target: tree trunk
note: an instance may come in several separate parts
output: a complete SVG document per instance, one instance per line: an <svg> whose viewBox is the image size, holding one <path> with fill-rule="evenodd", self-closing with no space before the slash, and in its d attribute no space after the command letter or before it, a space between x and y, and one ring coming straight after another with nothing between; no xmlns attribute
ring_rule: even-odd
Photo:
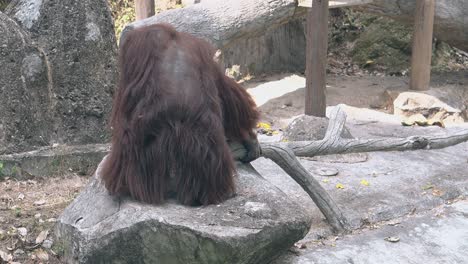
<svg viewBox="0 0 468 264"><path fill-rule="evenodd" d="M410 88L414 90L429 90L431 67L432 48L433 28L434 16L435 0L417 0L414 21L415 19L414 28L412 50L411 77Z"/></svg>
<svg viewBox="0 0 468 264"><path fill-rule="evenodd" d="M325 94L326 84L326 71L327 61L328 39L328 0L315 0L312 7L308 9L307 20L307 32L306 69L306 79L305 102L305 114L320 117L325 117L326 111L326 98Z"/></svg>
<svg viewBox="0 0 468 264"><path fill-rule="evenodd" d="M154 0L135 0L135 4L136 18L137 21L140 20L153 16L154 16L155 12L155 4Z"/></svg>

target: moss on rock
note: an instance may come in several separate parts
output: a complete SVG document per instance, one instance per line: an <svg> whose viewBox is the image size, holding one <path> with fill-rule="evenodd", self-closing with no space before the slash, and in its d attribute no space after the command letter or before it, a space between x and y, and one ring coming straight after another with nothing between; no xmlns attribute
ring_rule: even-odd
<svg viewBox="0 0 468 264"><path fill-rule="evenodd" d="M383 18L376 18L366 29L357 40L351 54L354 61L362 67L373 69L377 69L384 70L390 73L401 72L410 67L412 29L407 26L391 20Z"/></svg>

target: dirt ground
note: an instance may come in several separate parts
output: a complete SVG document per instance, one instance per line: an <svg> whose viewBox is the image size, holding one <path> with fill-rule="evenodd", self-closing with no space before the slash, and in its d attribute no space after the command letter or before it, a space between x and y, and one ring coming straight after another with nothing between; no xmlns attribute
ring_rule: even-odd
<svg viewBox="0 0 468 264"><path fill-rule="evenodd" d="M5 179L0 182L0 254L6 254L0 258L9 259L11 255L16 263L61 263L55 255L61 250L54 246L50 234L56 219L67 205L74 199L89 179L86 177L82 177L71 175L61 177L35 179L20 181L13 179Z"/></svg>
<svg viewBox="0 0 468 264"><path fill-rule="evenodd" d="M254 98L262 113L262 119L277 128L282 128L290 122L291 118L303 114L304 110L305 82L304 76L299 74L278 74L248 81L244 85ZM377 76L370 75L340 76L334 75L328 76L326 93L327 101L327 106L333 106L339 104L344 104L359 108L372 109L387 113L391 113L389 98L385 95L385 91L409 91L409 77L386 76L381 74ZM431 89L425 93L433 95L442 101L454 107L465 111L468 107L468 70L455 72L433 73L431 81Z"/></svg>
<svg viewBox="0 0 468 264"><path fill-rule="evenodd" d="M63 210L76 196L87 182L89 177L80 177L73 174L61 177L45 178L22 181L0 177L0 264L2 258L19 263L61 263L55 254L60 254L61 248L53 243L51 236L46 234L52 231L55 220ZM280 74L256 79L243 84L253 96L257 102L263 115L262 119L279 128L283 127L295 117L303 113L304 103L304 79L302 75L286 74ZM327 87L327 105L336 105L342 103L362 109L373 109L383 112L389 112L387 99L383 95L386 90L408 90L408 77L375 76L367 75L365 76L329 76ZM438 73L433 75L431 89L428 93L436 95L442 100L456 107L468 107L468 71L448 73ZM262 86L267 81L268 85Z"/></svg>

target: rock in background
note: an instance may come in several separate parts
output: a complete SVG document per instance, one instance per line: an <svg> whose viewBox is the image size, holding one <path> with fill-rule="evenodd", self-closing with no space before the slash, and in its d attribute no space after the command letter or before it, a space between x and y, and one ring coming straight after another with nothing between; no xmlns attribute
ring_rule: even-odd
<svg viewBox="0 0 468 264"><path fill-rule="evenodd" d="M436 2L434 28L434 36L462 50L468 51L468 1L464 0L438 0ZM414 23L414 13L416 4L416 0L403 1L387 0L374 0L372 4L356 7L360 10L389 17L396 20L409 24Z"/></svg>
<svg viewBox="0 0 468 264"><path fill-rule="evenodd" d="M305 48L306 42L304 30L305 30L304 19L298 18L287 22L278 26L269 28L261 35L257 36L252 36L245 38L236 40L235 44L227 46L223 49L223 59L224 67L228 69L228 74L237 79L244 74L256 75L264 73L285 72L303 72L305 69ZM238 67L238 73L234 70Z"/></svg>
<svg viewBox="0 0 468 264"><path fill-rule="evenodd" d="M215 0L202 0L200 1L185 1L185 7L161 12L150 18L132 23L126 26L121 36L125 36L125 32L139 26L157 23L170 23L178 30L204 38L222 51L221 60L229 75L237 79L243 76L270 72L293 71L303 71L305 64L305 37L302 17L295 18L297 3L291 0L263 1L241 0L237 1Z"/></svg>
<svg viewBox="0 0 468 264"><path fill-rule="evenodd" d="M352 9L330 9L328 71L333 74L344 75L357 75L361 74L401 76L409 74L412 44L412 38L413 30L412 25L403 23L389 18L357 11ZM456 71L468 68L468 54L452 46L437 38L433 44L432 71Z"/></svg>
<svg viewBox="0 0 468 264"><path fill-rule="evenodd" d="M330 9L329 25L329 48L327 72L332 74L345 75L354 75L363 73L376 75L380 73L399 76L409 74L413 29L411 23L403 23L401 19L392 17L376 15L371 13L360 12L350 8ZM305 54L306 39L305 35L306 23L303 10L299 9L294 18L282 24L269 28L261 35L237 39L235 44L223 48L223 61L228 74L237 79L250 75L254 76L266 73L287 72L304 72L306 59ZM468 68L468 53L459 50L461 46L449 39L437 35L433 45L433 56L432 63L433 69L437 71L458 70Z"/></svg>
<svg viewBox="0 0 468 264"><path fill-rule="evenodd" d="M369 70L376 69L387 72L391 74L400 72L406 70L410 67L410 63L412 42L412 28L400 23L388 19L371 16L365 16L361 15L360 17L363 21L365 28L359 35L351 52L352 60L361 67Z"/></svg>
<svg viewBox="0 0 468 264"><path fill-rule="evenodd" d="M279 24L272 25L265 30L239 38L228 45L221 47L223 66L227 69L226 73L232 77L238 80L248 75L256 75L265 73L284 72L303 72L305 68L305 18L300 15L297 17ZM179 5L176 0L164 0L162 1L156 1L156 12L163 12L170 9L190 6L208 1L209 0L182 0ZM214 0L213 2L230 2L226 0ZM304 9L298 13L304 14ZM132 15L127 13L125 15Z"/></svg>
<svg viewBox="0 0 468 264"><path fill-rule="evenodd" d="M0 138L0 153L19 151L34 146L38 146L47 144L51 134L49 127L52 122L50 117L52 114L48 75L46 58L41 49L36 46L30 38L28 33L23 30L16 22L0 12L0 57Z"/></svg>
<svg viewBox="0 0 468 264"><path fill-rule="evenodd" d="M292 141L313 141L322 140L326 133L328 127L329 119L320 117L301 115L301 116L293 120L288 126L285 130L283 136L285 140ZM346 127L342 132L341 137L348 139L354 138Z"/></svg>
<svg viewBox="0 0 468 264"><path fill-rule="evenodd" d="M421 93L411 92L404 92L399 94L393 103L394 109L394 114L402 118L402 120L406 120L420 116L419 121L417 118L415 123L421 122L430 125L433 123L439 123L442 125L446 123L463 123L462 111L451 106L441 101L437 97Z"/></svg>
<svg viewBox="0 0 468 264"><path fill-rule="evenodd" d="M0 153L8 153L31 150L39 146L46 146L54 143L73 144L102 143L108 140L107 118L111 108L111 100L116 78L116 45L112 20L106 0L85 0L81 1L65 0L60 1L48 0L14 0L6 10L6 14L15 20L36 50L36 54L30 54L24 51L17 55L22 59L14 62L22 66L11 65L15 68L22 67L22 72L17 71L8 73L8 77L2 84L3 97L8 98L15 96L19 102L11 103L10 109L0 117L3 126L16 122L25 123L16 125L14 131L0 127L0 146L7 146L0 149ZM37 120L34 128L28 128L30 121L22 116L43 116L46 120ZM18 48L18 42L14 44L10 41L3 49L12 51ZM34 74L35 84L30 84ZM23 109L17 107L19 105L28 106ZM26 79L22 84L18 80ZM38 107L33 105L36 100Z"/></svg>
<svg viewBox="0 0 468 264"><path fill-rule="evenodd" d="M406 75L410 66L412 29L411 23L401 23L400 15L394 17L397 21L382 16L353 11L349 8L336 8L330 10L329 27L329 40L328 73L343 75L353 75L365 73L375 74ZM219 45L219 40L215 34L207 39L215 43L222 52L221 59L228 75L238 80L244 78L248 79L253 76L278 72L303 72L305 68L305 8L298 8L294 5L280 10L293 9L293 14L285 15L280 23L272 23L265 29L249 32L239 31L235 37L226 45ZM180 20L168 18L167 11L174 17L194 17L183 12L180 7L189 8L195 4L207 4L212 5L218 2L228 5L231 1L223 0L185 0L180 2L172 0L162 0L157 2L164 7L155 9L160 12L148 20L170 22L178 28L203 37L210 26L212 13L199 17L200 21L204 21L203 27L196 26L197 22L185 23L185 19ZM458 46L450 40L436 35L437 40L434 45L433 64L435 70L458 70L468 67L468 54L446 44L445 40L451 45ZM130 17L134 14L127 12L125 7L120 12L115 12L117 21ZM217 21L223 25L229 19L230 12ZM377 13L373 8L365 6L358 6L363 11ZM251 4L253 0L241 0L236 2L240 6ZM447 23L442 23L440 27L449 30ZM277 4L284 4L289 1L273 1ZM463 29L458 20L452 23ZM274 9L271 16L279 16ZM243 20L243 13L235 18ZM117 31L121 29L122 25L118 24ZM163 10L174 8L178 10ZM187 29L189 25L192 29Z"/></svg>

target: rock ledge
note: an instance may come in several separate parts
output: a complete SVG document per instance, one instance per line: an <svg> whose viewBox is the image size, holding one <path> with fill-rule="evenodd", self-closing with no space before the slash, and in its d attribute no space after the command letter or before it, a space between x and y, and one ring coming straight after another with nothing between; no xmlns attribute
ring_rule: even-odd
<svg viewBox="0 0 468 264"><path fill-rule="evenodd" d="M110 197L99 179L100 165L95 175L83 192L65 210L59 219L55 231L57 245L64 249L64 260L68 263L266 263L306 235L310 227L311 219L300 206L293 202L281 191L265 180L249 165L238 164L237 195L222 204L203 207L186 207L170 201L160 206L147 205L125 198Z"/></svg>

